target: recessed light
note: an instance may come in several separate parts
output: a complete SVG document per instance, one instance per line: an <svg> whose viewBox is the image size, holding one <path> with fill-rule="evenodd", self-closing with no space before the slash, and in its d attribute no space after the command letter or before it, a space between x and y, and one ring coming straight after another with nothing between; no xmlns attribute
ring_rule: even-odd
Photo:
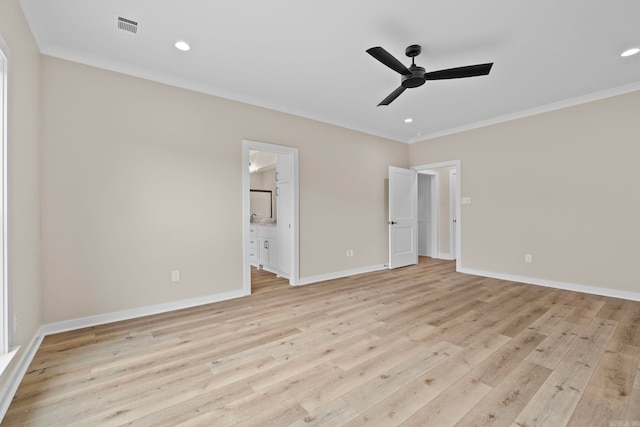
<svg viewBox="0 0 640 427"><path fill-rule="evenodd" d="M175 43L175 47L180 50L183 51L188 51L190 50L190 46L187 42L180 40Z"/></svg>
<svg viewBox="0 0 640 427"><path fill-rule="evenodd" d="M413 119L411 118L408 118L404 119L404 121L405 123L409 123L413 122Z"/></svg>
<svg viewBox="0 0 640 427"><path fill-rule="evenodd" d="M625 50L621 55L622 57L626 57L634 55L640 52L640 48L632 48Z"/></svg>

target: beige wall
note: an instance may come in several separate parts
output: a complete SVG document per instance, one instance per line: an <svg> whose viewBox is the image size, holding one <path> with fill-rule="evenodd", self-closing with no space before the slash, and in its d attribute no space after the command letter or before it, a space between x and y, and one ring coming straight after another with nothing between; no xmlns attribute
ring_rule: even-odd
<svg viewBox="0 0 640 427"><path fill-rule="evenodd" d="M640 169L637 164L640 154L640 91L414 144L409 147L411 165L417 165L457 159L461 159L461 197L472 197L472 205L462 205L462 255L463 267L507 274L636 292L640 292L635 266L640 240L640 199L637 187L640 180ZM524 263L524 253L533 254L533 264Z"/></svg>
<svg viewBox="0 0 640 427"><path fill-rule="evenodd" d="M321 123L49 57L43 57L42 219L43 235L44 322L47 323L242 289L242 139L299 147L300 175L300 245L301 277L305 277L387 263L387 224L384 199L388 165L408 167L407 145ZM172 284L170 271L181 269L181 282ZM356 257L346 258L344 250L354 248Z"/></svg>
<svg viewBox="0 0 640 427"><path fill-rule="evenodd" d="M10 311L18 317L17 331L11 336L11 346L21 345L23 352L41 324L40 249L39 243L40 239L39 169L40 96L40 56L21 10L16 0L2 0L0 4L0 35L9 48L8 114L9 210L10 256L9 260L10 286Z"/></svg>

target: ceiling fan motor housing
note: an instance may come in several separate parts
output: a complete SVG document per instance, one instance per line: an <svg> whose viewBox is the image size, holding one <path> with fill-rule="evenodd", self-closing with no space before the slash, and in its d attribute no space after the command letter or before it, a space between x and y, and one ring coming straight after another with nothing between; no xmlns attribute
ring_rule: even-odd
<svg viewBox="0 0 640 427"><path fill-rule="evenodd" d="M415 57L421 53L421 47L418 45L410 45L405 49L405 54L412 59L412 63L409 68L380 46L370 48L365 51L380 62L401 75L401 86L396 89L377 105L388 105L392 102L407 89L422 86L427 80L436 80L455 79L488 75L494 63L486 63L446 69L426 73L425 68L415 65Z"/></svg>
<svg viewBox="0 0 640 427"><path fill-rule="evenodd" d="M409 75L401 75L401 86L405 88L413 88L421 86L425 83L425 75L426 71L425 68L415 65L411 65L408 70L412 73Z"/></svg>

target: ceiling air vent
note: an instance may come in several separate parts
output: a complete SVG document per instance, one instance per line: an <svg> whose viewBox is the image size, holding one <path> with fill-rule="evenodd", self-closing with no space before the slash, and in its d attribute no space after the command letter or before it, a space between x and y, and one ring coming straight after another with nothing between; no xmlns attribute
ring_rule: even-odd
<svg viewBox="0 0 640 427"><path fill-rule="evenodd" d="M138 23L132 20L128 19L118 16L117 19L117 25L118 29L134 34L137 34L138 28Z"/></svg>

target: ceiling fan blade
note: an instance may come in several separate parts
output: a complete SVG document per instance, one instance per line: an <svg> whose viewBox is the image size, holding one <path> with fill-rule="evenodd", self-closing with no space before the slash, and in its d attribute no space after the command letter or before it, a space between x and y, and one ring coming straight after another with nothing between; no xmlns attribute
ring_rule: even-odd
<svg viewBox="0 0 640 427"><path fill-rule="evenodd" d="M487 63L485 64L481 64L447 69L431 72L425 74L425 80L431 80L452 79L488 75L492 67L493 63Z"/></svg>
<svg viewBox="0 0 640 427"><path fill-rule="evenodd" d="M381 47L374 47L367 50L366 52L385 65L397 72L403 75L412 75L408 68L404 65L397 59Z"/></svg>
<svg viewBox="0 0 640 427"><path fill-rule="evenodd" d="M382 101L377 105L379 106L384 105L388 105L395 100L398 96L404 92L406 88L402 86L400 86L389 95Z"/></svg>

